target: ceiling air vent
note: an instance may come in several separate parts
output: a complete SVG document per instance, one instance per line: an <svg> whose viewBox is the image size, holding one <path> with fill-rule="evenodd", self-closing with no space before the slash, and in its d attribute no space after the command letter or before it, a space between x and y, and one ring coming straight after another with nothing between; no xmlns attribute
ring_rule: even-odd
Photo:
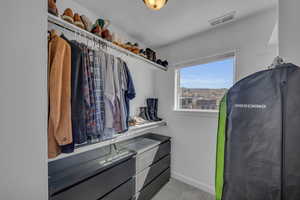
<svg viewBox="0 0 300 200"><path fill-rule="evenodd" d="M220 17L210 20L209 19L209 23L212 25L210 26L215 26L223 24L233 20L235 18L236 12L237 11L233 11L233 12L228 13Z"/></svg>

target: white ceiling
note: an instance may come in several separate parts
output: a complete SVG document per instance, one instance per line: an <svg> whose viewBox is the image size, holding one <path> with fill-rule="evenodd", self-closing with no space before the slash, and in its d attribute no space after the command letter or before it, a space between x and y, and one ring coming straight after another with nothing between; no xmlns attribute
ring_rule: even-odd
<svg viewBox="0 0 300 200"><path fill-rule="evenodd" d="M276 6L277 0L169 0L169 1L166 7L159 11L152 11L146 8L142 0L74 0L83 6L91 10L100 16L111 20L112 24L125 31L131 36L139 41L141 41L145 44L155 48L169 44L176 41L207 30L212 28L207 21L213 19L232 11L237 11L236 20Z"/></svg>

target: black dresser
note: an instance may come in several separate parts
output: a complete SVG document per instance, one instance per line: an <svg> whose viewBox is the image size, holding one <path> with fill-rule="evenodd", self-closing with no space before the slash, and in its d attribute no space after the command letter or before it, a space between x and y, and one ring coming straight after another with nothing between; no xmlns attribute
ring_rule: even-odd
<svg viewBox="0 0 300 200"><path fill-rule="evenodd" d="M149 200L170 180L170 162L171 142L169 137L162 136L155 134L146 134L146 135L116 144L117 151L112 151L110 146L97 149L76 155L71 156L60 160L53 161L48 163L49 171L49 199L52 200Z"/></svg>

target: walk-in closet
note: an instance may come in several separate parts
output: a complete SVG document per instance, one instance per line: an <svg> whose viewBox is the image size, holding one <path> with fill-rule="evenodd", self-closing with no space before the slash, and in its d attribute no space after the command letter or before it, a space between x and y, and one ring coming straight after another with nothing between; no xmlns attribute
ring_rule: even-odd
<svg viewBox="0 0 300 200"><path fill-rule="evenodd" d="M49 199L129 199L150 199L170 180L171 150L171 137L151 132L161 127L167 126L167 121L158 116L158 108L159 100L156 96L155 73L165 73L168 69L168 61L159 59L154 51L149 48L142 49L138 43L124 42L120 33L113 33L109 26L113 26L110 20L106 19L91 17L96 16L93 12L85 9L75 2L56 3L55 1L48 1L48 86L49 93L48 154ZM60 15L58 10L65 10Z"/></svg>
<svg viewBox="0 0 300 200"><path fill-rule="evenodd" d="M1 25L0 50L0 199L7 200L229 200L298 200L300 194L299 145L300 95L300 60L298 54L300 47L299 2L292 0L253 0L249 1L229 0L224 1L192 0L187 1L165 0L59 0L23 1L11 0L0 2L0 19Z"/></svg>

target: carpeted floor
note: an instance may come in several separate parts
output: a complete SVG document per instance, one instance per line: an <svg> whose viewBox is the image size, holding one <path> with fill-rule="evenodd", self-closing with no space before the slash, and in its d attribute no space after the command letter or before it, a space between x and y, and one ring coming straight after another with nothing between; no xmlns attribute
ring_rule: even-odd
<svg viewBox="0 0 300 200"><path fill-rule="evenodd" d="M191 186L174 179L171 179L169 183L166 185L164 187L153 199L154 200L214 200L214 199L213 195L207 193Z"/></svg>

